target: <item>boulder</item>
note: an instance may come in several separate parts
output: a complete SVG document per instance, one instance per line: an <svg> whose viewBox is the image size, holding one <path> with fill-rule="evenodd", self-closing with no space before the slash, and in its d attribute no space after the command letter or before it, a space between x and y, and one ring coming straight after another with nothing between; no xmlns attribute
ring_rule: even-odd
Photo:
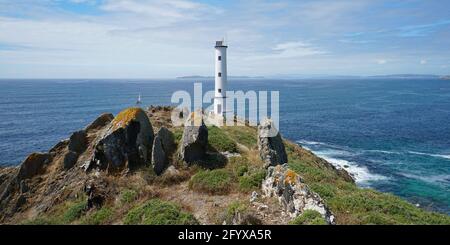
<svg viewBox="0 0 450 245"><path fill-rule="evenodd" d="M149 119L145 112L140 108L128 108L117 115L102 135L95 146L94 155L90 161L88 169L95 166L101 169L105 169L109 172L119 171L127 169L129 170L150 164L152 147L154 136L153 128Z"/></svg>
<svg viewBox="0 0 450 245"><path fill-rule="evenodd" d="M110 123L114 118L114 116L110 113L105 113L101 115L85 128L85 131L89 132L89 131L93 130L97 130L102 128Z"/></svg>
<svg viewBox="0 0 450 245"><path fill-rule="evenodd" d="M52 157L51 154L47 153L33 153L28 156L20 166L17 176L18 181L31 178L39 174L44 170L45 166L46 165L52 161Z"/></svg>
<svg viewBox="0 0 450 245"><path fill-rule="evenodd" d="M196 161L201 160L205 158L207 149L208 141L208 130L206 126L200 113L191 113L191 114L186 121L180 147L180 157L188 166Z"/></svg>
<svg viewBox="0 0 450 245"><path fill-rule="evenodd" d="M79 155L78 153L73 151L69 151L64 155L63 164L65 170L72 168L76 163L78 159Z"/></svg>
<svg viewBox="0 0 450 245"><path fill-rule="evenodd" d="M162 174L164 170L168 167L171 154L175 151L175 143L173 133L166 128L162 126L155 136L152 152L152 163L153 169L157 175Z"/></svg>
<svg viewBox="0 0 450 245"><path fill-rule="evenodd" d="M75 132L70 136L68 146L69 151L72 151L77 153L80 154L86 150L88 142L87 139L87 135L85 131L84 130L80 130L80 131Z"/></svg>
<svg viewBox="0 0 450 245"><path fill-rule="evenodd" d="M287 164L284 165L272 166L268 168L268 173L262 184L262 192L265 197L277 197L279 202L283 207L286 213L292 218L294 218L301 214L306 210L314 210L320 213L325 220L330 224L335 224L335 218L318 194L310 190L308 186L306 185L298 174L288 168Z"/></svg>
<svg viewBox="0 0 450 245"><path fill-rule="evenodd" d="M274 126L272 120L266 119L262 121L258 127L258 146L260 157L263 161L266 168L270 166L274 166L287 163L288 160L284 144L281 136L277 129Z"/></svg>

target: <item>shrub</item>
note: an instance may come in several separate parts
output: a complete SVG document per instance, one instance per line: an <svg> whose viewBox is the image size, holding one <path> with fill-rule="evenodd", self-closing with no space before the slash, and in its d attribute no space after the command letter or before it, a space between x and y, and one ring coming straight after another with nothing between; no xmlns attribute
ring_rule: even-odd
<svg viewBox="0 0 450 245"><path fill-rule="evenodd" d="M112 209L105 207L104 207L99 210L98 210L84 218L81 223L83 224L94 225L98 225L105 224L112 219L113 213Z"/></svg>
<svg viewBox="0 0 450 245"><path fill-rule="evenodd" d="M198 224L198 222L193 215L186 212L181 211L180 207L172 203L164 201L157 199L153 199L143 204L134 208L129 211L126 215L124 220L124 224L135 224L158 225L194 225Z"/></svg>
<svg viewBox="0 0 450 245"><path fill-rule="evenodd" d="M203 170L195 174L191 179L189 183L189 187L193 190L203 192L214 194L224 194L229 192L232 181L232 176L228 170L224 169L216 169L214 170Z"/></svg>
<svg viewBox="0 0 450 245"><path fill-rule="evenodd" d="M224 151L233 152L237 152L237 146L234 140L233 140L219 128L215 126L210 126L212 127L208 127L208 140L210 147L220 152L226 152Z"/></svg>
<svg viewBox="0 0 450 245"><path fill-rule="evenodd" d="M62 218L61 220L63 224L67 224L72 222L76 220L81 217L86 207L86 202L83 200L73 203L70 203L67 210L63 213Z"/></svg>
<svg viewBox="0 0 450 245"><path fill-rule="evenodd" d="M244 157L240 156L236 157L231 157L228 162L227 168L229 168L233 173L233 175L237 177L242 176L247 172L248 172L249 168L248 159Z"/></svg>
<svg viewBox="0 0 450 245"><path fill-rule="evenodd" d="M124 204L130 203L136 200L137 196L137 192L135 190L127 189L122 191L120 198L121 203Z"/></svg>
<svg viewBox="0 0 450 245"><path fill-rule="evenodd" d="M174 140L176 144L179 144L182 138L183 132L183 127L177 127L179 128L174 128L172 131L174 135Z"/></svg>
<svg viewBox="0 0 450 245"><path fill-rule="evenodd" d="M266 175L266 171L263 169L259 169L254 172L240 177L239 180L239 189L244 192L247 192L260 188L263 181Z"/></svg>
<svg viewBox="0 0 450 245"><path fill-rule="evenodd" d="M295 225L327 225L327 223L320 213L314 210L305 210L302 214L290 222L290 224Z"/></svg>

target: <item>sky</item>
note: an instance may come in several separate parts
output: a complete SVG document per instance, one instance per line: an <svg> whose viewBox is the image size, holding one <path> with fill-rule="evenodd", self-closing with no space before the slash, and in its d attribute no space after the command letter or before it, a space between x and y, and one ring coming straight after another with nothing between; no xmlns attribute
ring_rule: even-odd
<svg viewBox="0 0 450 245"><path fill-rule="evenodd" d="M325 75L435 74L440 75L450 74L450 1L444 0L385 0L310 0L275 1L257 0L234 1L212 0L0 0L0 78L171 78L179 76L196 75L210 76L214 75L214 41L224 38L228 45L228 74L234 76Z"/></svg>

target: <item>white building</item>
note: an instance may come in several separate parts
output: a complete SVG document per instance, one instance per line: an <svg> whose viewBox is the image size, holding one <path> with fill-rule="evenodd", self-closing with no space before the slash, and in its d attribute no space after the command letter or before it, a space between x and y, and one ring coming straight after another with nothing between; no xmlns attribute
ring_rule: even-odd
<svg viewBox="0 0 450 245"><path fill-rule="evenodd" d="M226 103L227 77L227 55L226 51L228 46L225 45L223 40L221 41L216 41L215 50L215 86L214 109L214 114L224 117L226 110Z"/></svg>

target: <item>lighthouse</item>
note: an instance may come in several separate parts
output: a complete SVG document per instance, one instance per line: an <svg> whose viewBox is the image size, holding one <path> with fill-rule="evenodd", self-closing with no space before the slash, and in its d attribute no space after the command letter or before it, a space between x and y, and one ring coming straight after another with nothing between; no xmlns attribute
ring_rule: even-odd
<svg viewBox="0 0 450 245"><path fill-rule="evenodd" d="M215 86L214 109L214 114L223 117L225 116L226 108L226 102L227 76L227 54L226 56L227 47L223 40L221 41L216 41L215 50Z"/></svg>

